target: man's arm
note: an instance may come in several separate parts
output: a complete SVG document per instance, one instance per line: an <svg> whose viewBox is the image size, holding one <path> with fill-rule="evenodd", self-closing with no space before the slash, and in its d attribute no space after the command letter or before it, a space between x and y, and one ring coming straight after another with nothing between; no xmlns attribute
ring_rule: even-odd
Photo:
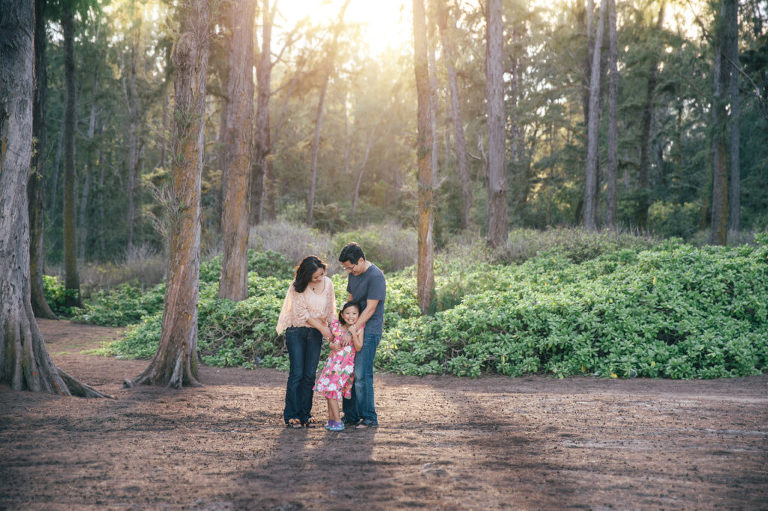
<svg viewBox="0 0 768 511"><path fill-rule="evenodd" d="M364 311L360 315L355 324L366 324L367 322L374 313L380 300L368 299L366 303L366 307ZM355 331L358 330L354 327Z"/></svg>

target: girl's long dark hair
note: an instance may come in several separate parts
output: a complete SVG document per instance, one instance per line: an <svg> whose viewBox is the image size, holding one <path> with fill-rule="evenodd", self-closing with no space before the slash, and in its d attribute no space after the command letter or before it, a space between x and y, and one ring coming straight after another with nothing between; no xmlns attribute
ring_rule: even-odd
<svg viewBox="0 0 768 511"><path fill-rule="evenodd" d="M338 314L338 319L341 325L346 325L346 322L343 317L343 313L347 308L354 307L358 308L358 314L362 312L362 308L359 302L351 301L345 303L341 308Z"/></svg>
<svg viewBox="0 0 768 511"><path fill-rule="evenodd" d="M304 258L295 269L294 289L299 293L303 293L310 282L314 273L320 268L327 269L327 265L321 259L313 255L311 255Z"/></svg>

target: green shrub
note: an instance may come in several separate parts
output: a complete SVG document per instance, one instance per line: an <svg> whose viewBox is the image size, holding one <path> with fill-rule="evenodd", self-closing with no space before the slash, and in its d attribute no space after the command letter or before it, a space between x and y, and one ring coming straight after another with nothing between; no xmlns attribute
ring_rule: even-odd
<svg viewBox="0 0 768 511"><path fill-rule="evenodd" d="M707 378L758 374L768 369L768 235L756 235L756 246L697 248L672 239L644 249L638 245L598 241L545 251L519 265L468 263L459 259L440 258L437 265L434 315L421 316L417 305L414 267L387 273L388 291L384 333L375 362L380 369L414 375L446 373L474 377L486 372L515 376L538 373L562 377L579 374L620 377ZM238 303L217 299L216 261L208 262L206 281L201 282L199 312L199 347L205 363L216 365L287 367L283 338L275 333L275 324L290 280L289 265L282 266L274 255L253 255L253 267L277 273L274 277L254 270L249 276L249 299ZM162 312L158 309L130 330L111 350L125 356L150 357L156 349ZM332 275L338 304L346 299L346 275Z"/></svg>
<svg viewBox="0 0 768 511"><path fill-rule="evenodd" d="M43 275L43 289L46 300L52 311L59 317L70 317L79 309L65 306L67 297L77 297L76 291L66 289L64 283L60 281L58 277L54 276Z"/></svg>

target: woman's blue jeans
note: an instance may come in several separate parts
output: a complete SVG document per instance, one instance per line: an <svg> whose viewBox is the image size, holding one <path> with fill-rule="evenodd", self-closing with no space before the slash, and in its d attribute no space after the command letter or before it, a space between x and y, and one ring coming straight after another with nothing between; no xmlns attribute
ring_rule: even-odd
<svg viewBox="0 0 768 511"><path fill-rule="evenodd" d="M356 423L362 420L366 425L378 425L378 417L375 409L373 379L373 368L376 351L382 336L378 334L365 334L363 348L355 355L354 372L354 381L351 393L351 399L343 399L344 421L348 423Z"/></svg>
<svg viewBox="0 0 768 511"><path fill-rule="evenodd" d="M308 327L290 327L285 331L286 345L289 357L289 374L286 389L284 420L287 424L290 419L298 419L304 423L310 418L312 405L313 389L322 343L322 334L316 329Z"/></svg>

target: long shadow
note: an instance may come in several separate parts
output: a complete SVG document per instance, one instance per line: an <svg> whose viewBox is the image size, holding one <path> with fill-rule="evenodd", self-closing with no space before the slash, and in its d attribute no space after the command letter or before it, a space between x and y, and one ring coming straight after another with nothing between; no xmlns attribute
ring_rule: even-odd
<svg viewBox="0 0 768 511"><path fill-rule="evenodd" d="M276 435L267 455L256 459L250 469L243 472L235 485L242 489L241 495L233 503L236 509L268 509L281 510L310 508L323 509L357 509L366 508L366 484L377 477L378 467L372 457L377 431L373 430L360 431L349 428L342 432L328 432L321 426L314 428L291 429L283 427Z"/></svg>

